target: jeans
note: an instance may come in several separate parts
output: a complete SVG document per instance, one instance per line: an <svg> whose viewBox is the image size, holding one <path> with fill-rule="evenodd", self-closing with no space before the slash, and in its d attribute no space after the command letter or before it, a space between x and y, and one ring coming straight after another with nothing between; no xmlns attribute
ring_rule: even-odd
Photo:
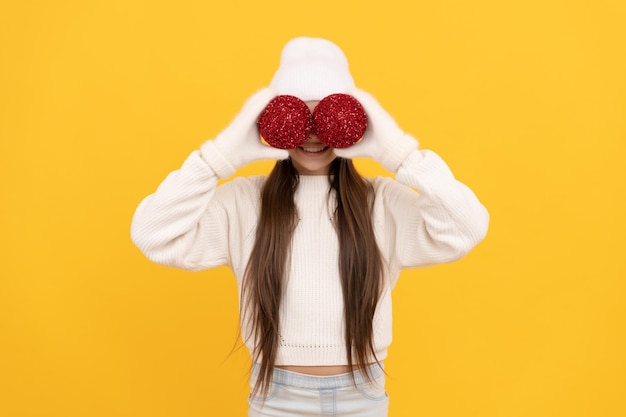
<svg viewBox="0 0 626 417"><path fill-rule="evenodd" d="M276 368L274 370L271 386L267 395L258 394L248 400L249 405L248 416L253 417L267 416L278 417L308 416L341 417L345 416L374 417L386 417L388 412L388 398L385 388L385 375L383 369L375 364L369 366L370 375L373 379L370 383L360 371L355 371L356 387L350 373L328 376L318 376L308 375ZM253 368L250 383L254 387L259 371L256 364Z"/></svg>

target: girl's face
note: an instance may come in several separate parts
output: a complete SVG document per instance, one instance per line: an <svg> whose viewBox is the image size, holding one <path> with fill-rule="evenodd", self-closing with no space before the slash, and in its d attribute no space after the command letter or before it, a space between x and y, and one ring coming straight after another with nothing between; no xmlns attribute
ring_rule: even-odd
<svg viewBox="0 0 626 417"><path fill-rule="evenodd" d="M315 133L311 133L309 137L302 145L294 149L288 151L294 167L300 175L327 175L329 172L329 168L332 162L336 157L333 149L321 142ZM306 103L312 112L319 101L312 101Z"/></svg>

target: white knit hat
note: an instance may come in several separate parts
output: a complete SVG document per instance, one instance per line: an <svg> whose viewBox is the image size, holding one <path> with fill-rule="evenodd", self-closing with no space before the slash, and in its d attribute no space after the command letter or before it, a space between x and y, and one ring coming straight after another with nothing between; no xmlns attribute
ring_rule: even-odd
<svg viewBox="0 0 626 417"><path fill-rule="evenodd" d="M281 56L280 65L273 78L270 85L278 94L295 96L304 101L320 100L328 95L336 93L347 93L355 84L349 71L347 58L341 49L333 43L327 40L319 38L298 37L288 42L283 49Z"/></svg>

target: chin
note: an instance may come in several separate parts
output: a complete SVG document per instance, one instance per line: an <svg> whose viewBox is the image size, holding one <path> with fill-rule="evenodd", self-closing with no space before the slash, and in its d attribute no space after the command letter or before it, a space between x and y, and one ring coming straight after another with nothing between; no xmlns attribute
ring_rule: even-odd
<svg viewBox="0 0 626 417"><path fill-rule="evenodd" d="M294 166L300 175L325 175L329 174L330 166L336 157L335 155L331 156L333 157L322 160L315 161L307 160L303 160L299 158L291 158Z"/></svg>

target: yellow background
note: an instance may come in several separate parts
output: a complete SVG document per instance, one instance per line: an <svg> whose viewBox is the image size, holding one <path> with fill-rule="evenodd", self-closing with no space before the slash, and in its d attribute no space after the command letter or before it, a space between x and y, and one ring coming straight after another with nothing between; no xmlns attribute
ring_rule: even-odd
<svg viewBox="0 0 626 417"><path fill-rule="evenodd" d="M192 274L150 264L129 241L129 223L137 203L206 139L214 137L235 115L247 97L272 79L283 43L297 35L329 37L345 50L357 85L373 93L404 129L419 138L422 147L436 150L487 205L492 217L488 238L461 262L403 273L394 296L394 340L387 363L391 416L569 417L626 415L625 317L626 153L626 7L622 1L381 1L345 3L338 1L114 1L4 2L0 8L0 261L0 416L62 416L187 417L245 415L248 359L244 348L230 353L237 336L237 298L234 280L226 268ZM358 161L363 173L384 174L381 167L373 162ZM258 163L241 170L239 174L266 172L270 164Z"/></svg>

